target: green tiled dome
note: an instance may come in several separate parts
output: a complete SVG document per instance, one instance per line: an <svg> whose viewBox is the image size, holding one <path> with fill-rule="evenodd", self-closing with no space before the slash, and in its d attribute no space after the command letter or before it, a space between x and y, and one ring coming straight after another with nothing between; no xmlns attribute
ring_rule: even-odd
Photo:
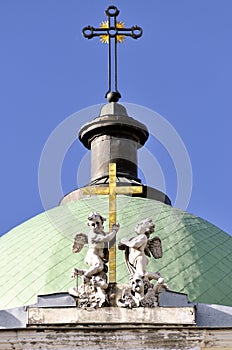
<svg viewBox="0 0 232 350"><path fill-rule="evenodd" d="M152 218L156 225L156 233L162 240L164 254L161 260L150 259L149 271L160 271L171 289L188 294L190 300L206 303L222 304L232 306L232 237L210 223L200 218L153 200L140 198L133 198L126 196L118 196L117 203L117 220L121 226L117 239L134 236L134 228L137 222L147 217ZM52 209L33 218L15 228L0 238L1 248L0 271L0 310L35 303L37 295L65 291L76 283L70 277L70 272L73 266L85 267L83 261L87 247L80 254L73 254L71 250L73 238L76 232L88 233L88 228L86 224L89 212L93 210L99 211L102 215L108 217L108 196L101 196L82 200ZM117 251L117 281L120 283L128 281L128 275L122 251Z"/></svg>

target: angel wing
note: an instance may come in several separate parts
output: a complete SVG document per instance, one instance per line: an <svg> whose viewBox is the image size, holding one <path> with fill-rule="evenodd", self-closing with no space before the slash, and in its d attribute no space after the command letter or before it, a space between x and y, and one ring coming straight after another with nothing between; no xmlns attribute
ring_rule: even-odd
<svg viewBox="0 0 232 350"><path fill-rule="evenodd" d="M79 253L82 249L84 246L84 245L88 243L88 240L87 235L86 235L82 233L77 233L74 238L74 240L72 248L72 252L75 253Z"/></svg>
<svg viewBox="0 0 232 350"><path fill-rule="evenodd" d="M135 268L129 261L129 248L125 243L124 245L123 240L121 240L118 244L118 249L120 250L124 250L125 252L125 260L127 267L128 270L131 276L132 275L135 273Z"/></svg>
<svg viewBox="0 0 232 350"><path fill-rule="evenodd" d="M146 253L150 251L150 252L154 258L158 259L162 257L163 253L162 252L162 248L161 239L157 236L156 236L153 238L148 240L147 246L146 249ZM149 255L147 254L149 257L150 255L149 253Z"/></svg>

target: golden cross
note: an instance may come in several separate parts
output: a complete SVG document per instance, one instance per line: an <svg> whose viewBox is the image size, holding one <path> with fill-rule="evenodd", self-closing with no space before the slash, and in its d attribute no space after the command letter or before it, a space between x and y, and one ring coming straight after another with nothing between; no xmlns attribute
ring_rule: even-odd
<svg viewBox="0 0 232 350"><path fill-rule="evenodd" d="M116 214L117 210L116 205L116 194L135 194L142 193L144 187L140 186L118 186L117 188L116 181L116 163L109 163L109 187L91 186L82 188L82 193L85 195L109 195L109 231L112 232L112 225L116 223ZM110 242L109 257L109 283L116 283L116 237Z"/></svg>

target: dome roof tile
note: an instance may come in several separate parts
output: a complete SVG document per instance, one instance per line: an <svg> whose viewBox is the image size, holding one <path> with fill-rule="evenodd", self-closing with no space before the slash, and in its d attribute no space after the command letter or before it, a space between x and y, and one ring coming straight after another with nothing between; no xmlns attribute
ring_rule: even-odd
<svg viewBox="0 0 232 350"><path fill-rule="evenodd" d="M207 221L178 209L173 208L154 200L124 196L118 196L117 203L117 219L121 226L117 238L128 237L133 237L135 224L146 217L152 218L156 225L155 235L159 235L162 241L164 254L161 260L150 259L149 270L160 272L167 282L170 288L178 292L184 292L188 294L191 301L195 301L232 306L232 274L231 270L232 256L232 237ZM76 283L69 277L73 266L85 267L84 260L87 248L83 248L79 254L72 254L72 241L76 232L88 233L88 228L86 224L89 212L93 210L99 211L102 215L108 217L108 198L104 196L99 196L85 199L52 209L29 220L15 228L0 238L1 246L0 275L0 308L5 309L35 303L37 295L66 291ZM129 277L124 260L124 255L122 251L117 251L117 283L127 283Z"/></svg>

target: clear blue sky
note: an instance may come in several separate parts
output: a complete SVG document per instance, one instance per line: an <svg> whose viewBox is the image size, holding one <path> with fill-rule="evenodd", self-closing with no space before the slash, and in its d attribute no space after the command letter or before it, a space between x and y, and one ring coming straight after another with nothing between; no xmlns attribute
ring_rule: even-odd
<svg viewBox="0 0 232 350"><path fill-rule="evenodd" d="M48 137L58 124L74 113L92 105L105 103L104 95L107 89L107 59L106 45L101 45L96 38L89 41L83 38L81 34L82 28L89 24L96 26L105 19L104 10L111 4L118 6L121 12L119 18L129 26L136 24L144 28L144 36L137 41L129 39L119 47L119 89L123 96L121 102L135 103L149 108L161 114L176 130L182 139L188 151L192 166L193 178L193 186L191 198L187 211L206 219L231 234L232 215L231 208L232 187L231 183L232 175L231 157L232 141L232 100L231 96L232 78L232 18L232 0L148 0L118 1L74 0L1 0L0 5L0 96L1 136L0 140L1 162L1 209L0 234L3 234L13 227L43 211L38 188L38 167L41 153ZM66 193L77 187L76 175L80 160L86 152L76 140L65 158L62 171L62 191ZM177 184L175 170L163 147L151 139L148 146L159 163L165 178L167 193L174 202ZM56 200L50 206L57 206ZM157 177L154 173L154 185Z"/></svg>

